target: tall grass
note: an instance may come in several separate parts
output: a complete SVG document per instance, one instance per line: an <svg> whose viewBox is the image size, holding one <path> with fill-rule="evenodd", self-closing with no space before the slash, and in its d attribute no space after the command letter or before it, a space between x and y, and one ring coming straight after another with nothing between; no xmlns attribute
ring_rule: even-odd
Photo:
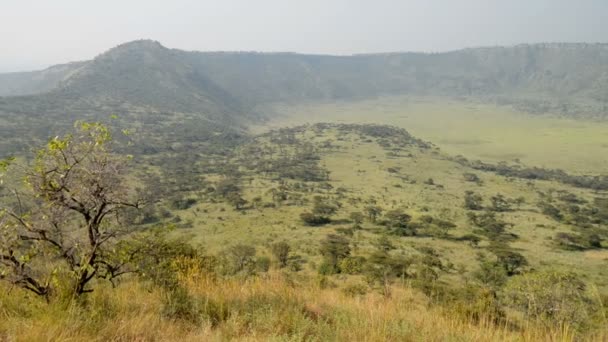
<svg viewBox="0 0 608 342"><path fill-rule="evenodd" d="M186 268L180 276L180 289L160 289L133 279L127 280L114 289L109 286L102 286L82 301L54 301L49 304L16 290L0 293L0 340L31 341L184 341L191 340L218 341L231 340L254 341L310 341L567 341L582 340L599 341L608 339L607 332L580 336L568 328L550 329L529 324L518 329L507 323L498 325L490 318L474 320L464 318L447 309L429 305L428 299L418 291L405 287L395 287L389 299L376 292L356 297L335 288L321 288L313 282L292 279L290 275L274 272L247 279L215 279L194 268Z"/></svg>

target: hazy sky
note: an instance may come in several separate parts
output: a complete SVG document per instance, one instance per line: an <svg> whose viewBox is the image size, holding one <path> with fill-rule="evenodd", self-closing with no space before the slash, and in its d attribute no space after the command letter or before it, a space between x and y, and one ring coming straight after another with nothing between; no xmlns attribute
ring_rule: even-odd
<svg viewBox="0 0 608 342"><path fill-rule="evenodd" d="M608 42L608 0L216 0L212 1L202 0L0 0L0 71L28 70L71 61L88 59L120 43L142 38L158 40L165 46L189 50L203 50L291 51L310 53L344 54L394 51L444 51L466 47L541 42Z"/></svg>

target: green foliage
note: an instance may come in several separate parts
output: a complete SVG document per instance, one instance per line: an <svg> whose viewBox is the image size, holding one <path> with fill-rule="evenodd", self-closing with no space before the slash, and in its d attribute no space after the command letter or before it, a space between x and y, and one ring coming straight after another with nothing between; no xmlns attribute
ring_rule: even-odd
<svg viewBox="0 0 608 342"><path fill-rule="evenodd" d="M280 268L286 267L289 260L289 254L291 249L290 245L286 242L285 241L281 241L281 242L274 243L271 247L271 251L273 255L277 261Z"/></svg>
<svg viewBox="0 0 608 342"><path fill-rule="evenodd" d="M383 235L376 240L374 244L376 248L380 251L384 252L388 252L396 248L388 237Z"/></svg>
<svg viewBox="0 0 608 342"><path fill-rule="evenodd" d="M338 266L340 273L353 275L357 274L361 274L364 268L366 261L365 257L358 256L352 257L354 256L346 257L339 262Z"/></svg>
<svg viewBox="0 0 608 342"><path fill-rule="evenodd" d="M184 210L188 209L197 203L197 200L192 198L176 198L171 201L171 208L177 210Z"/></svg>
<svg viewBox="0 0 608 342"><path fill-rule="evenodd" d="M472 191L467 191L465 192L464 203L464 208L470 210L482 210L483 208L483 204L482 206L483 199L481 195L477 194Z"/></svg>
<svg viewBox="0 0 608 342"><path fill-rule="evenodd" d="M522 312L532 319L540 320L552 324L566 324L581 327L597 310L596 304L586 292L586 285L577 274L570 272L545 271L543 272L531 273L511 278L502 293L503 301L509 306Z"/></svg>
<svg viewBox="0 0 608 342"><path fill-rule="evenodd" d="M365 217L361 212L353 212L348 216L355 225L356 226L358 226L362 224Z"/></svg>
<svg viewBox="0 0 608 342"><path fill-rule="evenodd" d="M382 213L383 209L377 206L372 206L374 205L365 207L365 211L370 222L375 223L379 215Z"/></svg>
<svg viewBox="0 0 608 342"><path fill-rule="evenodd" d="M129 208L138 208L141 202L131 199L125 173L126 159L111 153L111 134L107 127L99 123L77 122L74 133L51 139L46 146L38 151L31 167L22 167L25 189L14 190L16 201L14 205L9 204L1 210L0 225L1 240L0 245L0 277L31 292L48 298L57 287L70 288L75 297L93 290L90 286L94 278L112 280L129 271L131 264L130 256L115 257L114 249L122 242L129 239L130 227L122 221Z"/></svg>
<svg viewBox="0 0 608 342"><path fill-rule="evenodd" d="M483 260L480 264L480 269L473 273L474 278L482 284L482 285L493 288L499 288L504 285L508 278L507 270L505 268L502 264L496 261Z"/></svg>
<svg viewBox="0 0 608 342"><path fill-rule="evenodd" d="M368 293L368 288L366 285L362 284L352 284L343 288L342 291L344 293L348 296L352 297L363 296Z"/></svg>
<svg viewBox="0 0 608 342"><path fill-rule="evenodd" d="M300 214L300 218L304 223L305 224L309 226L319 226L327 224L331 222L331 221L328 217L318 216L308 212L303 212L305 213Z"/></svg>
<svg viewBox="0 0 608 342"><path fill-rule="evenodd" d="M180 320L195 325L201 324L203 317L203 310L200 301L188 294L187 290L181 287L177 287L173 290L169 291L164 299L164 303L162 313L163 316L170 319Z"/></svg>
<svg viewBox="0 0 608 342"><path fill-rule="evenodd" d="M468 220L476 227L481 228L480 232L484 234L493 240L497 240L503 237L509 224L505 222L498 218L494 212L490 211L485 211L480 214L476 214L472 212L467 213Z"/></svg>
<svg viewBox="0 0 608 342"><path fill-rule="evenodd" d="M541 208L542 213L552 218L557 221L559 221L563 220L563 216L559 209L551 204L549 203L542 202L537 205Z"/></svg>
<svg viewBox="0 0 608 342"><path fill-rule="evenodd" d="M515 165L511 166L505 163L500 163L495 165L478 161L471 162L464 158L457 158L456 161L465 166L478 170L489 172L494 172L502 176L525 179L536 180L552 180L577 187L598 190L604 190L608 189L608 175L597 176L575 175L569 174L562 170L556 169L547 169L535 167L531 168L523 168L519 165Z"/></svg>
<svg viewBox="0 0 608 342"><path fill-rule="evenodd" d="M480 322L484 320L492 322L496 324L504 324L505 313L502 305L498 299L496 293L493 289L483 286L479 286L472 284L468 284L462 288L448 288L436 287L437 293L435 298L440 304L446 307L450 315L460 317L469 321Z"/></svg>
<svg viewBox="0 0 608 342"><path fill-rule="evenodd" d="M157 286L163 287L169 289L178 286L178 281L177 277L179 269L178 261L186 259L193 261L197 264L200 269L206 270L210 273L216 272L217 262L216 258L205 255L202 249L194 246L190 243L187 236L183 236L175 238L169 238L170 229L164 228L155 228L137 234L130 240L121 242L117 247L114 256L130 256L133 266L132 271L136 272L140 277L151 282Z"/></svg>
<svg viewBox="0 0 608 342"><path fill-rule="evenodd" d="M319 196L318 196L314 198L314 203L312 211L313 214L322 217L329 217L335 214L338 209L338 208L335 204L330 203L321 197Z"/></svg>
<svg viewBox="0 0 608 342"><path fill-rule="evenodd" d="M602 243L603 239L597 234L593 233L576 234L560 232L555 235L554 240L560 248L567 250L582 250L602 248Z"/></svg>
<svg viewBox="0 0 608 342"><path fill-rule="evenodd" d="M328 234L325 239L321 241L320 248L319 250L324 259L324 264L327 269L325 274L340 273L339 263L350 255L351 250L349 240L342 236L332 234Z"/></svg>
<svg viewBox="0 0 608 342"><path fill-rule="evenodd" d="M317 270L320 276L321 275L325 276L329 275L333 275L332 274L336 273L336 269L330 263L326 261L324 261L320 264L319 265Z"/></svg>
<svg viewBox="0 0 608 342"><path fill-rule="evenodd" d="M327 224L331 222L331 216L335 214L338 209L338 206L319 196L315 196L313 205L312 212L305 212L300 215L301 220L307 225L312 226L318 226Z"/></svg>
<svg viewBox="0 0 608 342"><path fill-rule="evenodd" d="M266 272L270 269L271 261L269 257L265 256L260 256L255 259L256 270L262 272Z"/></svg>
<svg viewBox="0 0 608 342"><path fill-rule="evenodd" d="M198 326L204 321L210 322L211 326L216 326L220 323L225 321L230 317L231 313L229 306L224 303L218 303L208 297L202 298L190 295L187 290L182 287L177 287L166 292L163 302L162 315L168 319L177 320L190 324L193 326Z"/></svg>
<svg viewBox="0 0 608 342"><path fill-rule="evenodd" d="M478 175L473 173L464 173L463 176L464 180L468 182L471 182L481 185L482 182Z"/></svg>
<svg viewBox="0 0 608 342"><path fill-rule="evenodd" d="M387 212L384 216L384 220L381 224L387 227L392 234L400 236L412 236L416 235L417 231L416 227L410 224L411 216L401 210L392 210Z"/></svg>
<svg viewBox="0 0 608 342"><path fill-rule="evenodd" d="M498 212L504 212L509 211L511 210L511 206L509 201L505 196L501 194L496 194L498 195L493 196L490 198L491 202L490 210Z"/></svg>
<svg viewBox="0 0 608 342"><path fill-rule="evenodd" d="M225 262L223 271L227 274L234 274L241 273L247 275L254 273L256 266L256 258L255 260L256 250L254 246L242 244L237 244L226 249L223 254Z"/></svg>

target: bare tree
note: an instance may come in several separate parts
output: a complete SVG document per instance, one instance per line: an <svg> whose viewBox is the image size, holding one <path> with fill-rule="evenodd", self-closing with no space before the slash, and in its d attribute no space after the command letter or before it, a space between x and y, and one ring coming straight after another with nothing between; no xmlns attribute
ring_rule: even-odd
<svg viewBox="0 0 608 342"><path fill-rule="evenodd" d="M131 195L125 177L126 158L111 153L111 135L107 127L98 123L77 123L75 133L51 139L47 145L37 153L32 165L26 166L11 165L10 169L21 170L25 185L11 191L14 199L0 207L0 278L37 294L48 298L59 283L70 288L75 296L92 291L91 280L98 278L112 280L129 271L128 256L117 253L114 247L130 233L121 219L127 208L139 208L140 203L130 200ZM4 161L1 165L6 170L9 163Z"/></svg>

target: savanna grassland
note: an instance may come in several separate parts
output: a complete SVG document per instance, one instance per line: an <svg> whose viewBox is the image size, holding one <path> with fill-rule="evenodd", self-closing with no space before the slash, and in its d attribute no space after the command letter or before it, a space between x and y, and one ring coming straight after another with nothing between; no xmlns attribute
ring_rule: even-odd
<svg viewBox="0 0 608 342"><path fill-rule="evenodd" d="M343 122L382 123L400 126L407 129L415 135L433 142L445 151L455 155L461 154L470 159L478 159L498 162L518 159L529 165L552 168L560 168L571 172L595 174L604 173L608 166L608 159L603 157L608 151L608 124L600 120L573 119L565 116L551 115L550 113L533 115L509 106L488 104L472 100L423 97L382 97L370 100L289 105L278 105L269 111L274 111L283 116L270 124L275 126L312 122Z"/></svg>
<svg viewBox="0 0 608 342"><path fill-rule="evenodd" d="M0 340L15 341L181 341L185 340L312 341L597 341L608 340L608 127L603 75L606 45L554 44L465 50L442 54L384 54L350 57L244 53L198 53L165 48L157 42L137 41L119 46L88 61L36 73L0 77L0 111L0 214ZM578 70L584 60L590 67Z"/></svg>
<svg viewBox="0 0 608 342"><path fill-rule="evenodd" d="M129 275L110 283L100 279L91 283L95 292L72 298L60 291L48 304L18 288L6 288L1 313L4 319L0 330L7 339L26 340L138 340L228 339L249 340L564 340L605 338L607 278L605 245L607 213L605 183L572 187L567 179L531 179L519 174L508 176L447 152L394 126L366 124L317 124L269 131L237 145L231 152L210 155L191 166L203 175L172 180L151 164L143 174L162 174L143 181L155 183L153 196L168 196L130 219L133 224L157 233L173 226L172 231L142 238L156 262L138 261L143 272L139 276Z"/></svg>

